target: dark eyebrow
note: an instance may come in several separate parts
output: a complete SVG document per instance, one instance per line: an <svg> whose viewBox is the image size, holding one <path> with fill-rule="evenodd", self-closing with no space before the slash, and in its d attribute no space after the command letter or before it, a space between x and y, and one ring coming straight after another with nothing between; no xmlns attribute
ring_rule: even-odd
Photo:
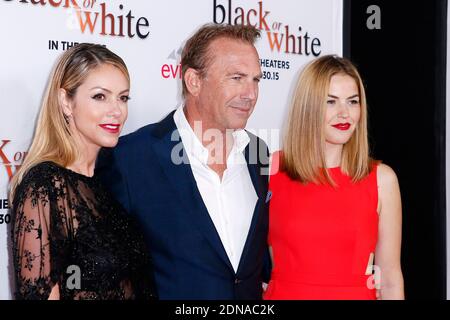
<svg viewBox="0 0 450 320"><path fill-rule="evenodd" d="M99 89L100 89L109 93L113 93L110 90L102 87L97 86L97 87L90 88L92 89L90 90ZM124 94L122 93L127 92L131 89L126 89L122 91L118 94Z"/></svg>
<svg viewBox="0 0 450 320"><path fill-rule="evenodd" d="M359 97L359 94L354 94L356 95L353 95L345 99L351 99L357 97ZM328 98L329 97L336 99L339 99L339 97L332 95L328 94Z"/></svg>

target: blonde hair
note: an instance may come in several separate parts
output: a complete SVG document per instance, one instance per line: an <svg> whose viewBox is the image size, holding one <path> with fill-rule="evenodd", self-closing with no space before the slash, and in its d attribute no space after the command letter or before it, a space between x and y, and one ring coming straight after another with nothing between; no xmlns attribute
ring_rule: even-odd
<svg viewBox="0 0 450 320"><path fill-rule="evenodd" d="M49 82L45 91L37 121L34 136L26 158L18 171L13 177L10 184L10 199L12 204L16 188L21 182L26 173L34 166L42 162L51 161L65 167L73 163L79 155L77 147L72 137L61 106L59 102L59 93L60 89L64 89L69 99L74 97L78 88L84 81L90 72L99 66L105 64L109 64L118 68L130 82L128 70L123 60L105 47L100 45L84 43L75 46L68 50L60 57L53 70L50 76Z"/></svg>
<svg viewBox="0 0 450 320"><path fill-rule="evenodd" d="M369 157L369 152L367 128L367 105L363 82L355 66L347 59L331 55L327 55L312 61L302 71L298 79L290 108L287 129L285 133L283 144L283 159L281 169L292 179L303 182L326 183L336 186L326 167L324 148L325 144L324 121L326 109L326 103L331 77L338 74L347 75L354 79L359 91L360 105L360 119L349 141L343 146L341 170L352 178L353 183L365 178L370 173L373 160Z"/></svg>

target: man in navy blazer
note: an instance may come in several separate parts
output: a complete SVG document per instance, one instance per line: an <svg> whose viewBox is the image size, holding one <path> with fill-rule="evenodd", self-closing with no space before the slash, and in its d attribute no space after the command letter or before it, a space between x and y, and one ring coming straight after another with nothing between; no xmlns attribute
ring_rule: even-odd
<svg viewBox="0 0 450 320"><path fill-rule="evenodd" d="M187 42L182 53L183 90L184 104L160 122L146 126L121 138L115 149L103 149L99 156L96 172L126 210L137 218L145 234L154 267L154 273L159 299L262 299L262 283L270 272L267 246L268 218L268 149L263 141L244 129L256 103L261 72L258 54L253 44L260 35L258 30L251 26L209 25L202 26Z"/></svg>

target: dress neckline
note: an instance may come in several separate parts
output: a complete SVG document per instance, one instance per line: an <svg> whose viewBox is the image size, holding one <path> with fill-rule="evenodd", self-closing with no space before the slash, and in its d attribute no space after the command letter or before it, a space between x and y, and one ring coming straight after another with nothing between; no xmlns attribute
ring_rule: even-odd
<svg viewBox="0 0 450 320"><path fill-rule="evenodd" d="M87 181L91 181L93 180L95 175L91 176L89 176L79 173L61 165L56 163L52 161L49 161L49 162L62 170L66 171L67 172L73 176L75 176Z"/></svg>

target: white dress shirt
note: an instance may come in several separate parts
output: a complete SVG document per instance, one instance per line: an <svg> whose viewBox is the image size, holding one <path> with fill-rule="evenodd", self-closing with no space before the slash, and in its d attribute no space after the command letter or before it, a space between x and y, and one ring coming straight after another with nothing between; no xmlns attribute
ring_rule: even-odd
<svg viewBox="0 0 450 320"><path fill-rule="evenodd" d="M257 195L252 183L243 151L251 140L245 130L235 130L233 134L234 142L230 153L227 159L227 167L224 172L221 180L217 173L208 166L209 153L195 134L185 116L182 105L174 112L174 120L177 127L199 191L234 270L237 271L250 226L257 199Z"/></svg>

